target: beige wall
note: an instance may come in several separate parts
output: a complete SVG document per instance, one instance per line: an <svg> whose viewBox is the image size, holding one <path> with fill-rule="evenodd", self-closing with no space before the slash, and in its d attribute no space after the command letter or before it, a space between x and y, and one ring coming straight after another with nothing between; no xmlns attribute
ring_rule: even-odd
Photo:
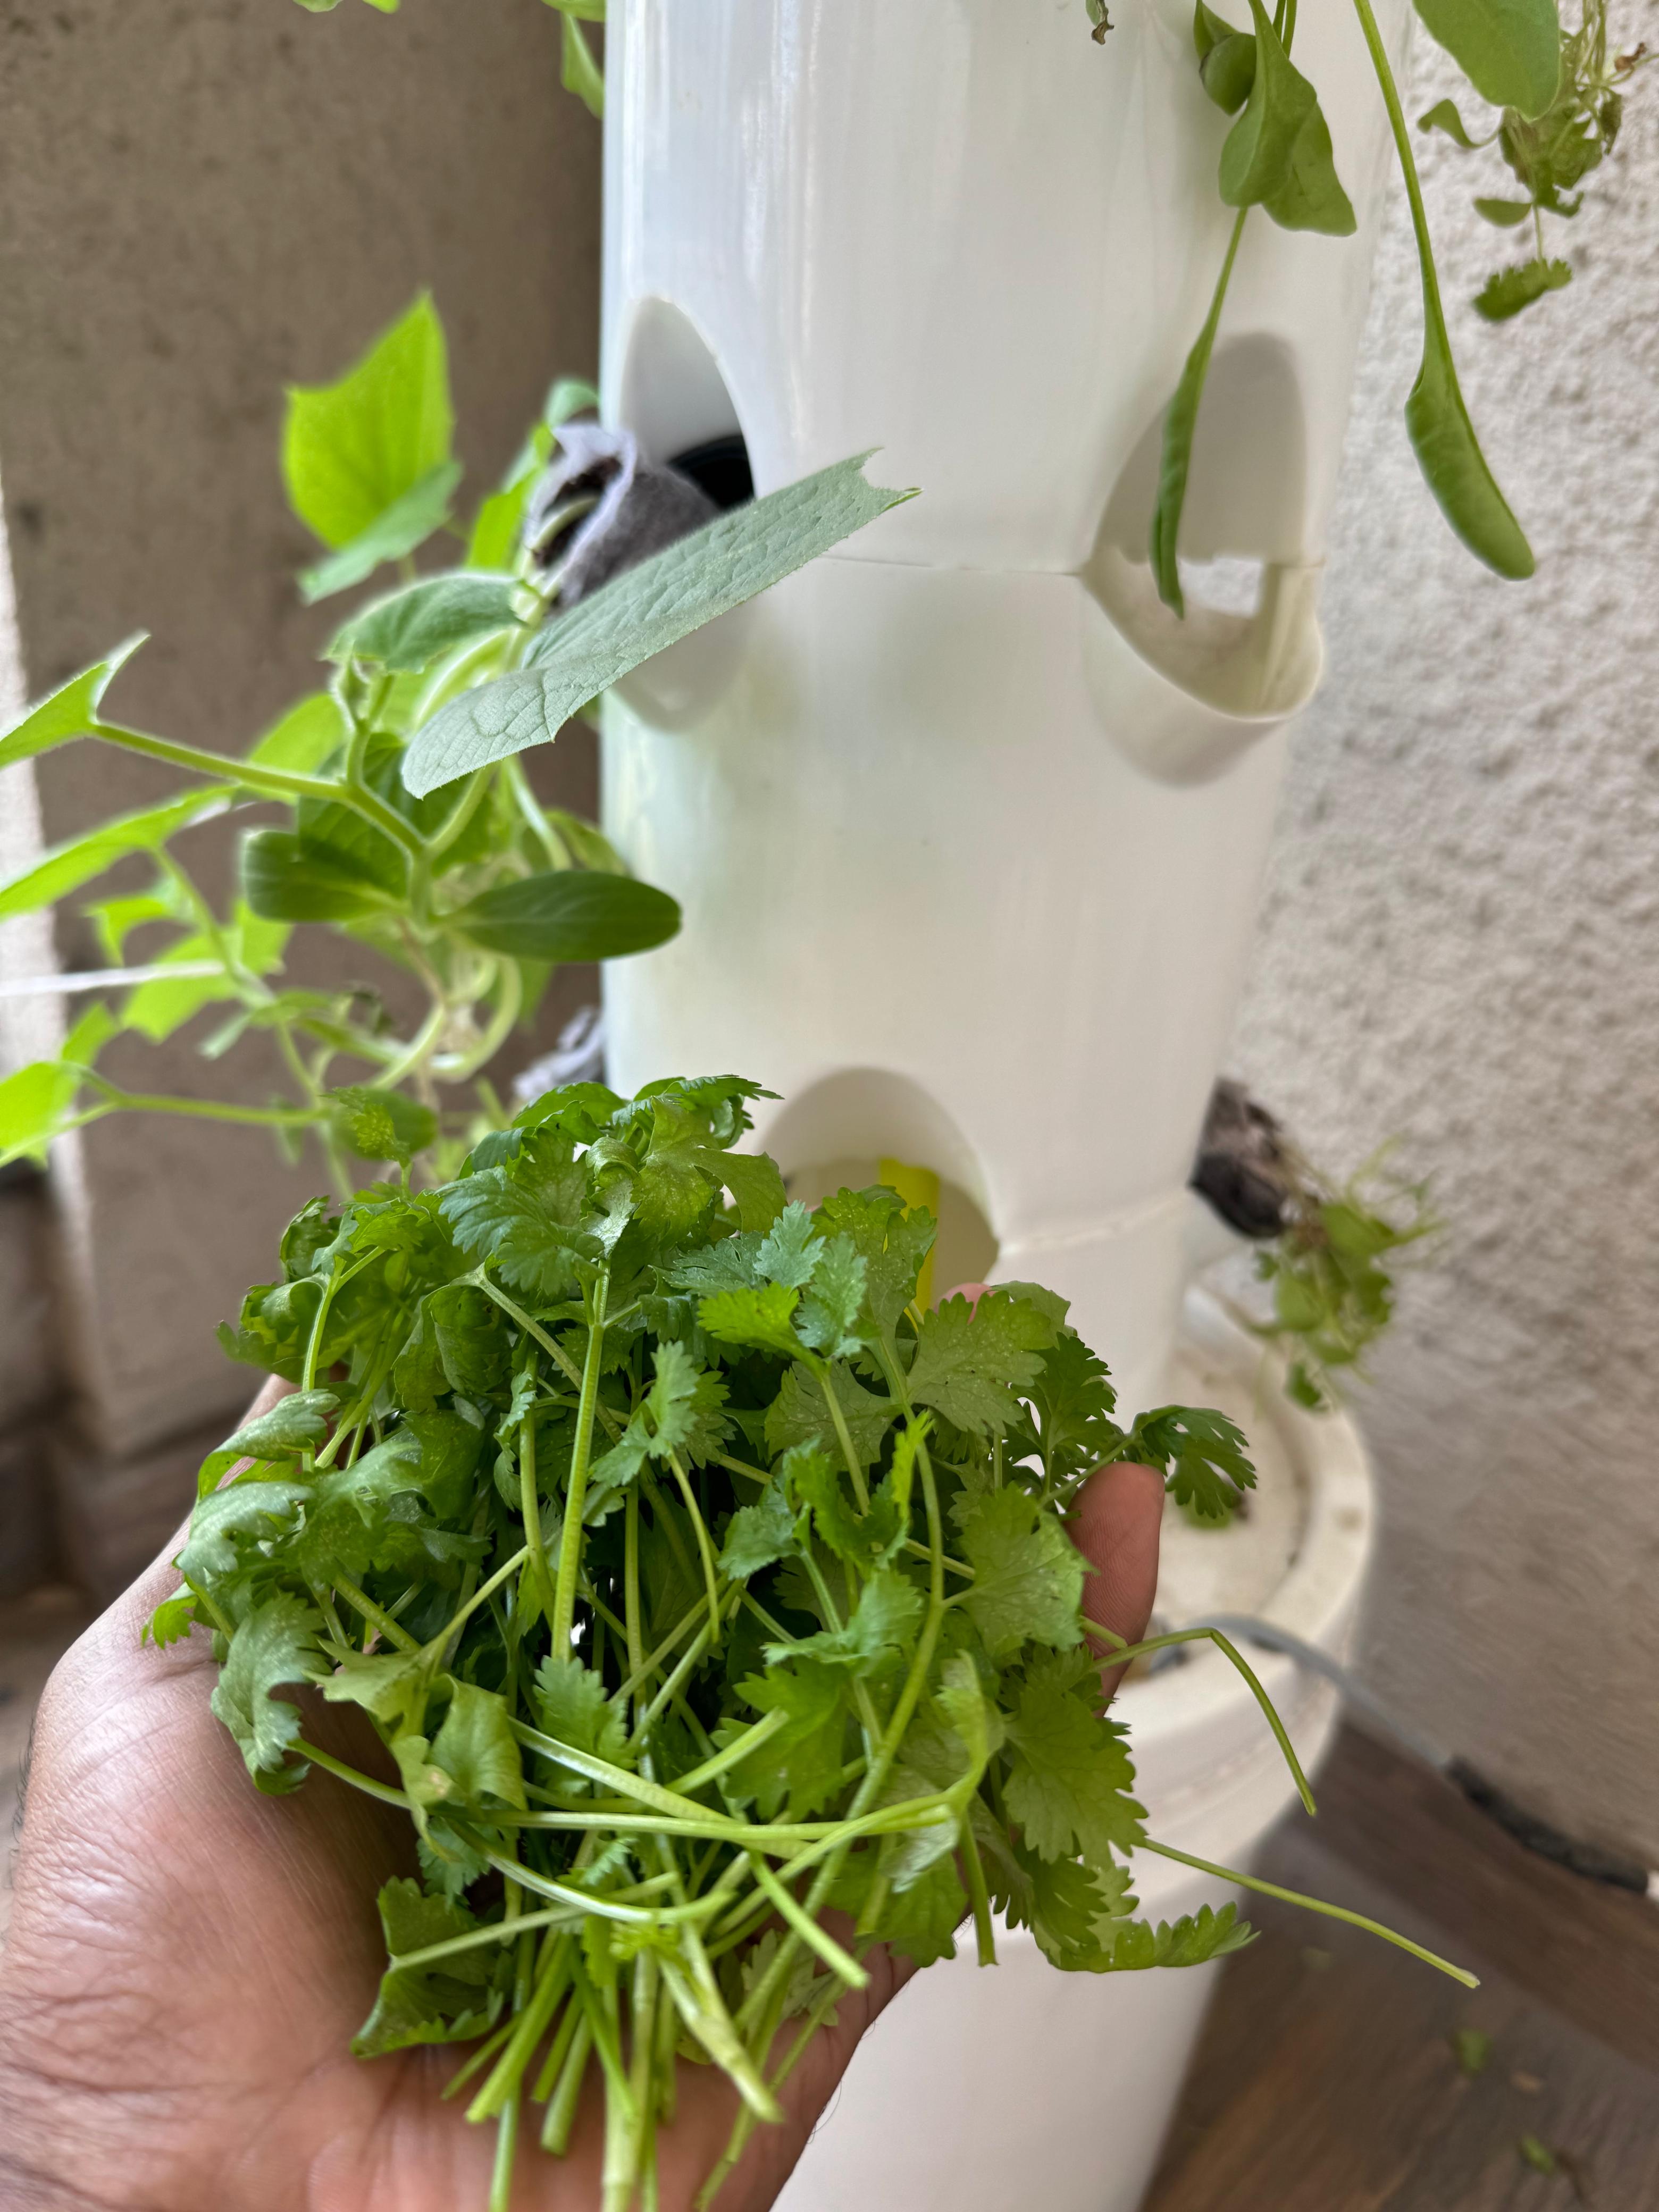
<svg viewBox="0 0 1659 2212"><path fill-rule="evenodd" d="M1470 191L1501 193L1502 178L1419 137L1472 409L1540 556L1535 582L1508 586L1478 571L1444 532L1419 480L1399 423L1419 330L1414 267L1399 193L1380 264L1325 600L1331 671L1299 731L1236 1064L1328 1160L1351 1166L1392 1133L1413 1170L1431 1173L1448 1232L1358 1405L1382 1474L1385 1526L1365 1657L1378 1689L1569 1828L1622 1843L1659 1864L1659 739L1653 706L1659 686L1659 81L1633 87L1626 141L1559 244L1579 265L1574 285L1504 329L1485 328L1464 303L1505 242L1469 211ZM1420 38L1413 115L1451 87ZM1614 5L1614 35L1640 35L1642 10Z"/></svg>
<svg viewBox="0 0 1659 2212"><path fill-rule="evenodd" d="M276 462L283 383L331 378L427 283L448 323L461 441L475 492L509 459L553 372L592 369L597 338L599 131L557 83L557 21L528 0L412 0L391 20L356 3L318 18L283 0L59 0L9 12L0 82L0 468L25 684L35 695L140 627L155 635L115 695L122 717L199 742L238 748L316 678L314 656L338 610L301 610L289 580L313 548L283 506ZM245 1398L248 1381L217 1352L212 1326L269 1267L275 1228L317 1178L278 1169L263 1136L134 1117L101 1125L63 1170L81 1287L82 1405L95 1464L148 1451ZM40 798L48 841L168 788L174 778L88 744L40 763ZM112 1051L111 1070L152 1088L203 1089L222 1079L195 1058L191 1033L159 1054L137 1043ZM59 939L68 965L94 955L86 926L70 921ZM257 1096L269 1078L256 1059L241 1079ZM209 835L201 865L222 873Z"/></svg>

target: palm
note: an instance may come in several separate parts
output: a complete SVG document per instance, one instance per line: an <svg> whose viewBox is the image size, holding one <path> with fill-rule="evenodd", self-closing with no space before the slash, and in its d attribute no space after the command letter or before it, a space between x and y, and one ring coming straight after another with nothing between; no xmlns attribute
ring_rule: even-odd
<svg viewBox="0 0 1659 2212"><path fill-rule="evenodd" d="M458 2054L419 2049L363 2064L349 2056L349 2040L368 2011L385 1959L371 1900L389 1875L413 1870L407 1819L319 1773L286 1800L258 1796L208 1705L212 1662L202 1636L165 1654L139 1648L141 1623L177 1578L158 1565L94 1625L53 1675L40 1717L11 1939L0 1982L0 2136L26 2173L57 2185L46 2203L167 2204L173 2212L453 2212L488 2200L494 2136L436 2095ZM763 2212L787 2174L860 2037L903 1977L880 1956L870 1990L841 2011L787 2085L787 2124L758 2131L721 2198L722 2212ZM1091 1593L1095 1618L1137 1635L1150 1605L1157 1531L1157 1479L1122 1468L1097 1480L1080 1529L1085 1549L1114 1566ZM659 2142L664 2212L684 2207L720 2151L735 2112L734 2093L713 2068L682 2066L679 2110ZM595 2100L565 2161L520 2159L514 2205L586 2212L599 2200L600 2121ZM349 1735L356 1716L319 1705L307 1727L364 1765L379 1747Z"/></svg>

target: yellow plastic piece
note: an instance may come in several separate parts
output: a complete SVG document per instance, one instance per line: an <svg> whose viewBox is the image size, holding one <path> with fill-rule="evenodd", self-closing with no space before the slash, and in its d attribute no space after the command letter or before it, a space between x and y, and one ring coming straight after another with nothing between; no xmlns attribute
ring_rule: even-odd
<svg viewBox="0 0 1659 2212"><path fill-rule="evenodd" d="M884 1157L878 1162L881 1182L894 1190L903 1201L907 1212L926 1208L938 1222L941 1182L938 1175L929 1169ZM920 1271L914 1303L925 1312L933 1303L934 1255L931 1249Z"/></svg>

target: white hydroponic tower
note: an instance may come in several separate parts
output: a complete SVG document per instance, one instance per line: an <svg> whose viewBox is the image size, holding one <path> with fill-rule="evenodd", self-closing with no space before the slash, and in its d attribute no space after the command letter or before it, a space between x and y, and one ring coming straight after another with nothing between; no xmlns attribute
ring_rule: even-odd
<svg viewBox="0 0 1659 2212"><path fill-rule="evenodd" d="M886 1157L932 1168L1001 1277L1038 1279L1066 1294L1133 1408L1164 1395L1188 1265L1193 1155L1238 994L1284 759L1285 728L1320 677L1319 578L1389 155L1385 115L1354 16L1341 4L1302 10L1295 60L1318 88L1360 233L1346 241L1248 222L1201 412L1181 549L1195 564L1184 624L1158 604L1146 557L1163 411L1205 316L1232 219L1215 190L1224 118L1199 84L1189 0L1121 0L1104 43L1092 41L1082 0L612 0L608 27L605 405L658 461L740 432L761 493L872 447L871 477L922 493L772 592L639 671L607 708L605 826L638 872L684 902L683 934L606 977L611 1080L624 1092L665 1073L735 1070L783 1095L758 1135L804 1188ZM1088 2166L995 2168L1018 2133L993 2097L962 2168L927 2164L879 2189L892 2157L857 2163L881 2119L867 2068L792 2186L791 2207L1003 2208L1015 2174L1042 2180L1046 2212L1093 2212L1136 2201L1170 2092L1131 2081L1110 2189ZM1290 1437L1310 1504L1278 1616L1334 1644L1346 1635L1364 1557L1368 1492L1351 1431L1339 1421ZM1148 1796L1158 1777L1172 1807L1248 1730L1234 1688L1200 1664L1131 1717ZM1091 1984L1094 2006L1136 2004L1145 2066L1167 2078L1194 2026L1205 1976L1171 1974ZM1198 1850L1247 1852L1282 1797L1259 1776L1228 1823L1208 1814ZM1033 2094L1062 2094L1060 2051L1021 2029ZM1155 1913L1190 1905L1153 1871L1142 1894ZM988 2014L988 2082L1012 2080ZM1385 0L1384 35L1404 47L1404 0ZM1303 1729L1315 1748L1330 1709L1310 1698ZM1065 2123L1051 2108L1039 2144L1054 2151Z"/></svg>

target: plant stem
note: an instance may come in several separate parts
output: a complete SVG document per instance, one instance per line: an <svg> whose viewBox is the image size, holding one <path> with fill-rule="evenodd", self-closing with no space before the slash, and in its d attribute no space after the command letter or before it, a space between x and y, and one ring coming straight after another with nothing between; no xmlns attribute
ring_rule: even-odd
<svg viewBox="0 0 1659 2212"><path fill-rule="evenodd" d="M1349 1910L1291 1891L1232 1869L1229 1869L1145 1838L1135 1848L1146 1850L1212 1876L1361 1929L1407 1952L1470 1988L1480 1987L1479 1978L1376 1922Z"/></svg>
<svg viewBox="0 0 1659 2212"><path fill-rule="evenodd" d="M550 1624L553 1655L562 1657L569 1652L582 1540L582 1518L605 1334L605 1315L609 1281L608 1271L601 1269L597 1273L590 1298L588 1347L582 1376L570 1471L567 1488L555 1608Z"/></svg>

